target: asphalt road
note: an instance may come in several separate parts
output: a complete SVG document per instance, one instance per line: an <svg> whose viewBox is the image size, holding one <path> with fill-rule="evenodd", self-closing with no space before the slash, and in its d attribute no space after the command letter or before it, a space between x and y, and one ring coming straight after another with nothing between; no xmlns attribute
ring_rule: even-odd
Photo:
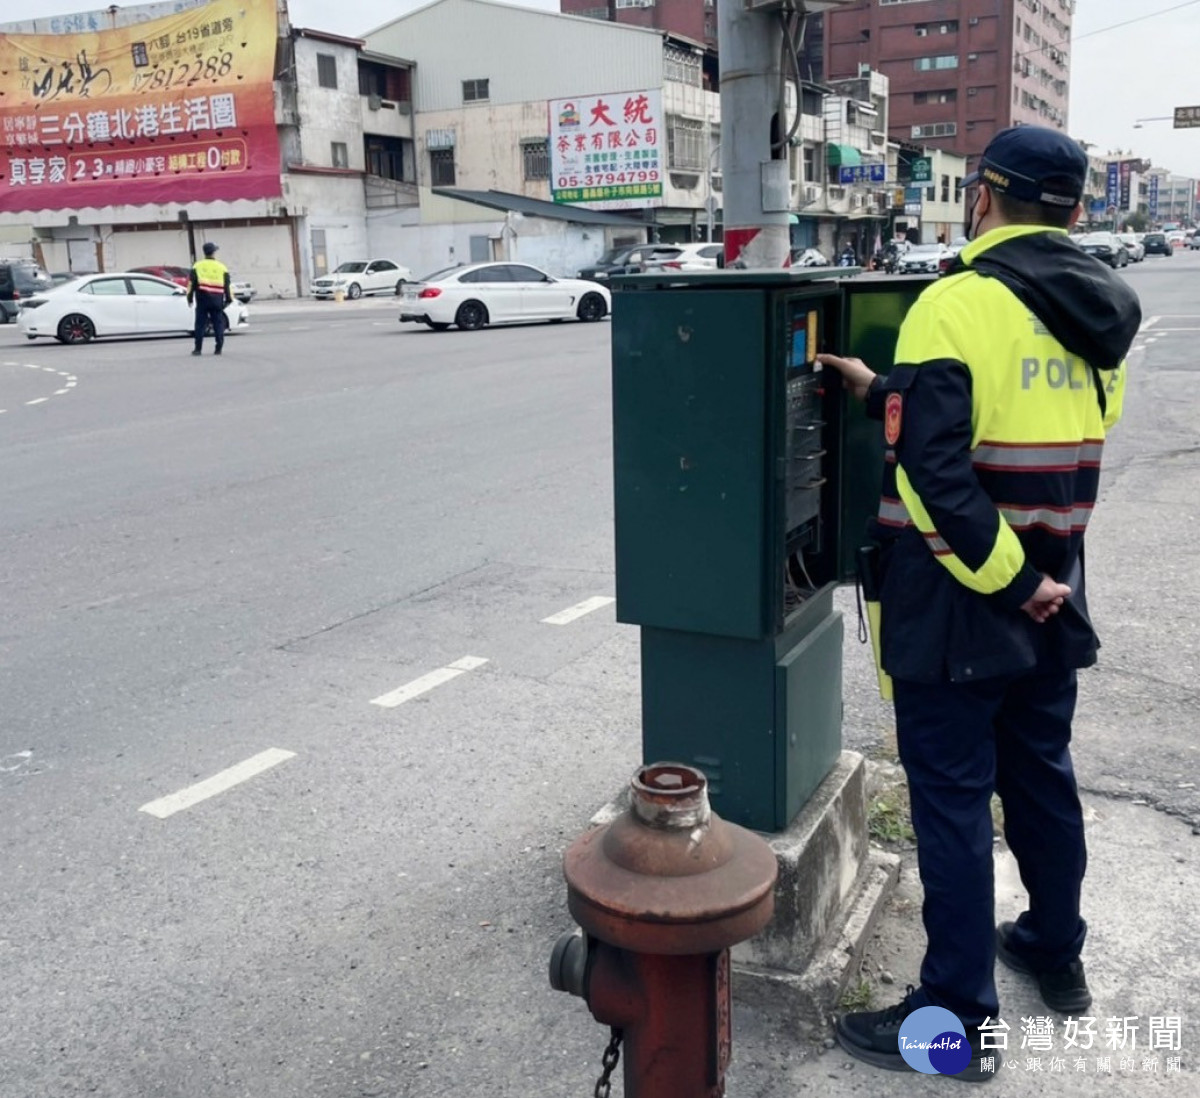
<svg viewBox="0 0 1200 1098"><path fill-rule="evenodd" d="M223 357L190 358L187 339L102 342L81 349L27 341L0 327L0 972L8 999L0 1032L0 1098L48 1096L514 1096L548 1098L591 1093L606 1037L579 1001L549 991L545 974L550 945L569 924L560 869L561 850L627 779L639 757L637 637L606 604L556 625L543 619L613 593L608 322L434 334L397 325L394 301L252 306L252 331L230 337ZM1196 480L1200 405L1191 377L1200 321L1200 256L1190 253L1128 269L1149 320L1133 356L1126 419L1107 450L1104 495L1089 534L1090 597L1106 648L1083 688L1077 762L1086 788L1149 803L1200 825L1196 756ZM862 650L847 642L847 744L869 748L891 727ZM769 1070L744 1057L744 1092L773 1094Z"/></svg>

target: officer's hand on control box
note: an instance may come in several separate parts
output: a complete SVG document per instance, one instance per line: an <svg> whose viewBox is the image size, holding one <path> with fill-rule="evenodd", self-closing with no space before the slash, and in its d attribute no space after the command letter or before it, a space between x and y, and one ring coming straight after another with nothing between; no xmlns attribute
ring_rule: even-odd
<svg viewBox="0 0 1200 1098"><path fill-rule="evenodd" d="M842 373L844 386L859 400L865 400L868 390L877 375L859 358L845 358L825 353L815 355L815 360L823 366L831 367Z"/></svg>

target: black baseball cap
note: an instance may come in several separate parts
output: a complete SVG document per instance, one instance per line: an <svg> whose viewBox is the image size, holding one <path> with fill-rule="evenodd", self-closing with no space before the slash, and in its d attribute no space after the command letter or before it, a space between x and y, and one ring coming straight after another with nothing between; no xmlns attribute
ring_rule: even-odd
<svg viewBox="0 0 1200 1098"><path fill-rule="evenodd" d="M210 241L205 243L203 246L203 251L206 256L210 256L216 253L218 249L218 247L216 243Z"/></svg>
<svg viewBox="0 0 1200 1098"><path fill-rule="evenodd" d="M963 180L964 187L986 182L996 193L1011 195L1014 199L1061 207L1074 207L1083 195L1089 163L1084 150L1064 133L1044 127L1019 126L1002 130L987 144L977 169Z"/></svg>

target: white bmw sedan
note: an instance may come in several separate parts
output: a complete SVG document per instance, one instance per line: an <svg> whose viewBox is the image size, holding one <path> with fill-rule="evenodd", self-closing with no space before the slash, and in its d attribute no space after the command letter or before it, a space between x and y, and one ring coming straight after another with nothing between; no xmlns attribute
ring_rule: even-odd
<svg viewBox="0 0 1200 1098"><path fill-rule="evenodd" d="M490 324L555 321L571 318L587 321L599 321L611 310L611 296L607 289L590 280L555 278L536 268L519 263L478 263L449 268L430 275L422 281L403 287L400 322L420 322L439 332L454 325L463 330L474 330Z"/></svg>
<svg viewBox="0 0 1200 1098"><path fill-rule="evenodd" d="M45 336L70 344L86 343L97 337L166 334L191 334L194 329L194 312L187 302L185 288L161 278L138 273L110 273L81 277L22 302L18 323L21 331L30 340ZM236 300L226 308L227 334L245 330L249 323L249 310L245 304Z"/></svg>

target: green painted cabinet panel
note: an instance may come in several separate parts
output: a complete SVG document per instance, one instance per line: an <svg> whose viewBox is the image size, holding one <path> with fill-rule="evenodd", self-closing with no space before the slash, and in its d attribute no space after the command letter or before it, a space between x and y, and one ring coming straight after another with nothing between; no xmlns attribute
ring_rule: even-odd
<svg viewBox="0 0 1200 1098"><path fill-rule="evenodd" d="M747 288L723 292L621 293L615 299L613 329L614 468L618 616L620 621L746 638L761 637L768 631L766 578L764 574L768 476L764 430L766 352L763 295Z"/></svg>
<svg viewBox="0 0 1200 1098"><path fill-rule="evenodd" d="M834 765L841 750L843 617L839 612L825 615L798 645L782 656L776 666L776 710L779 715L780 729L777 746L775 819L782 828L791 821Z"/></svg>
<svg viewBox="0 0 1200 1098"><path fill-rule="evenodd" d="M882 427L878 421L868 419L860 402L847 400L841 435L839 465L842 476L839 564L842 580L852 583L855 573L855 552L865 539L868 520L877 511L884 446ZM906 278L847 283L843 291L843 319L839 353L860 358L878 373L885 374L891 370L900 326L906 313L930 280Z"/></svg>

